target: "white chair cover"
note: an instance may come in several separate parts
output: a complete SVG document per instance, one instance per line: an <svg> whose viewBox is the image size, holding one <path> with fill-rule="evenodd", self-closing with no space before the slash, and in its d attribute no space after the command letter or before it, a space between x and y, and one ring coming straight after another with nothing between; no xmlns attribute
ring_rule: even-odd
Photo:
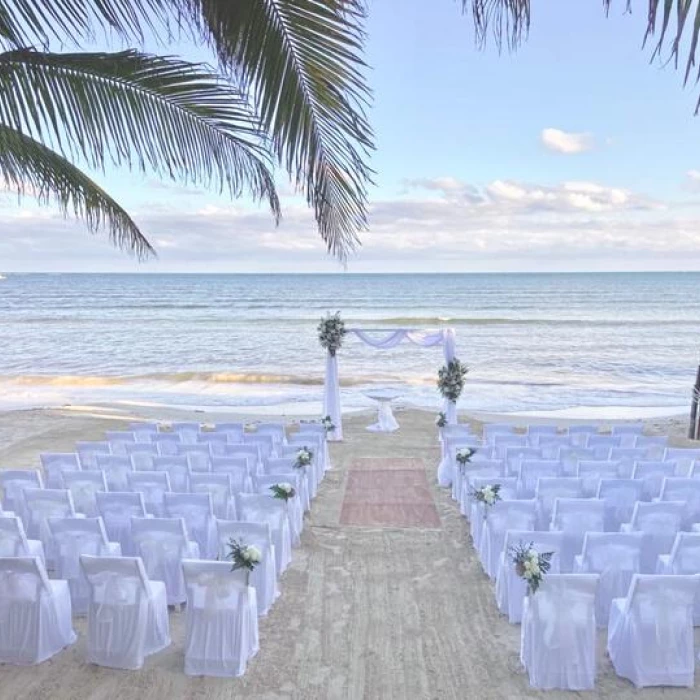
<svg viewBox="0 0 700 700"><path fill-rule="evenodd" d="M190 472L190 491L193 493L209 493L211 497L215 518L227 519L231 513L235 513L235 501L233 501L233 492L231 484L231 476L227 473L200 473Z"/></svg>
<svg viewBox="0 0 700 700"><path fill-rule="evenodd" d="M237 422L223 422L221 423L217 423L214 427L214 432L226 434L229 443L243 442L244 427L243 423Z"/></svg>
<svg viewBox="0 0 700 700"><path fill-rule="evenodd" d="M185 648L185 673L190 676L204 675L209 676L232 677L241 676L245 672L247 663L259 650L256 589L248 585L248 573L243 570L231 571L231 566L224 562L209 562L183 561L183 567L188 597Z"/></svg>
<svg viewBox="0 0 700 700"><path fill-rule="evenodd" d="M164 503L165 515L169 518L183 518L189 538L195 541L198 545L201 557L207 559L216 559L218 551L215 519L210 493L166 493Z"/></svg>
<svg viewBox="0 0 700 700"><path fill-rule="evenodd" d="M178 453L177 447L181 442L181 438L179 434L175 433L153 433L150 437L151 444L157 445L159 454L163 456L176 456Z"/></svg>
<svg viewBox="0 0 700 700"><path fill-rule="evenodd" d="M663 458L666 448L668 440L668 436L648 436L638 435L634 446L638 448L644 448L646 451L646 459L651 460L659 460Z"/></svg>
<svg viewBox="0 0 700 700"><path fill-rule="evenodd" d="M149 442L140 442L135 444L126 444L125 449L127 454L131 459L135 471L153 471L154 460L160 455L158 446Z"/></svg>
<svg viewBox="0 0 700 700"><path fill-rule="evenodd" d="M250 584L256 588L258 615L266 616L275 601L280 595L277 582L277 568L271 530L268 523L262 523L222 520L217 520L218 558L223 561L228 560L230 550L228 544L232 539L243 545L255 545L260 551L262 555L262 561L255 568L250 577Z"/></svg>
<svg viewBox="0 0 700 700"><path fill-rule="evenodd" d="M666 448L662 461L671 461L676 463L676 476L683 477L689 476L692 465L696 460L700 460L700 448Z"/></svg>
<svg viewBox="0 0 700 700"><path fill-rule="evenodd" d="M463 493L464 510L469 513L470 534L476 549L480 543L482 529L487 507L473 499L471 495L471 489L477 489L489 485L500 485L499 495L502 500L517 500L517 477L510 477L474 476L470 475L469 480L464 482Z"/></svg>
<svg viewBox="0 0 700 700"><path fill-rule="evenodd" d="M149 579L153 581L162 581L165 585L168 605L178 605L184 603L187 597L181 566L182 559L199 559L199 549L197 543L188 541L185 521L180 518L132 518L132 540L136 554L140 556Z"/></svg>
<svg viewBox="0 0 700 700"><path fill-rule="evenodd" d="M515 426L511 424L499 423L486 423L483 427L483 439L485 443L493 444L496 435L515 435Z"/></svg>
<svg viewBox="0 0 700 700"><path fill-rule="evenodd" d="M643 533L602 533L590 532L585 535L582 554L575 558L574 573L599 573L600 579L596 599L596 621L599 626L607 626L612 600L625 595L629 588L633 575L640 572L643 541Z"/></svg>
<svg viewBox="0 0 700 700"><path fill-rule="evenodd" d="M70 595L66 581L59 580L49 581L44 565L38 557L0 557L0 663L9 663L19 665L31 665L41 663L75 641L76 636L72 628Z"/></svg>
<svg viewBox="0 0 700 700"><path fill-rule="evenodd" d="M153 470L165 472L168 474L171 489L173 492L184 493L189 490L189 468L186 456L176 455L168 455L154 458L153 463Z"/></svg>
<svg viewBox="0 0 700 700"><path fill-rule="evenodd" d="M3 510L14 512L20 517L24 518L24 501L23 492L24 488L45 488L41 474L38 470L24 469L13 470L3 469L0 472L0 486L3 492L3 497L1 502Z"/></svg>
<svg viewBox="0 0 700 700"><path fill-rule="evenodd" d="M591 498L596 496L601 479L613 479L619 477L619 467L618 463L610 461L595 460L591 461L585 460L581 460L578 464L576 475L583 480L583 497Z"/></svg>
<svg viewBox="0 0 700 700"><path fill-rule="evenodd" d="M622 437L622 447L633 447L637 437L642 434L644 425L641 423L633 423L631 424L625 424L613 425L612 430L612 435Z"/></svg>
<svg viewBox="0 0 700 700"><path fill-rule="evenodd" d="M279 456L294 454L293 450L298 450L300 447L309 448L313 451L313 457L310 469L310 474L314 477L309 479L310 497L315 498L318 486L321 482L324 476L325 468L323 461L324 449L326 442L325 438L318 434L313 434L301 432L293 434L289 437L287 445L279 445L277 451Z"/></svg>
<svg viewBox="0 0 700 700"><path fill-rule="evenodd" d="M152 471L136 471L127 475L130 491L142 493L147 513L151 514L158 517L162 516L164 512L164 494L171 491L169 476L167 472Z"/></svg>
<svg viewBox="0 0 700 700"><path fill-rule="evenodd" d="M79 441L75 444L80 464L80 468L84 469L93 470L98 468L96 458L97 454L111 454L111 447L108 441Z"/></svg>
<svg viewBox="0 0 700 700"><path fill-rule="evenodd" d="M208 473L211 469L211 446L205 443L203 444L200 443L196 444L184 444L178 445L178 454L186 457L190 471L200 473Z"/></svg>
<svg viewBox="0 0 700 700"><path fill-rule="evenodd" d="M598 433L598 425L582 424L580 425L570 425L568 428L568 433L573 445L580 447L586 447L589 437Z"/></svg>
<svg viewBox="0 0 700 700"><path fill-rule="evenodd" d="M542 450L543 458L547 460L556 459L558 461L561 449L570 448L574 446L571 441L571 438L567 435L542 435L533 444Z"/></svg>
<svg viewBox="0 0 700 700"><path fill-rule="evenodd" d="M221 456L225 455L225 448L229 441L227 433L208 432L204 433L200 433L197 442L200 444L209 444L209 452L211 456Z"/></svg>
<svg viewBox="0 0 700 700"><path fill-rule="evenodd" d="M159 432L159 426L156 422L133 422L128 425L128 431L132 433L136 439L137 442L143 442L147 443L151 441L152 435Z"/></svg>
<svg viewBox="0 0 700 700"><path fill-rule="evenodd" d="M281 472L277 474L259 476L256 478L257 486L257 492L268 496L272 495L271 487L276 484L282 482L290 483L296 489L296 496L286 501L280 500L286 507L291 538L293 547L298 547L301 543L300 539L303 528L303 508L301 504L300 495L304 483L303 476L295 470L288 472Z"/></svg>
<svg viewBox="0 0 700 700"><path fill-rule="evenodd" d="M603 532L605 516L604 509L604 502L599 500L563 498L555 499L550 530L563 532L565 534L564 543L560 564L562 572L567 573L573 571L574 557L581 553L585 532Z"/></svg>
<svg viewBox="0 0 700 700"><path fill-rule="evenodd" d="M552 574L545 576L536 594L525 598L521 631L521 660L528 673L531 687L545 690L552 689L583 690L592 689L595 681L596 667L596 628L594 610L598 579L597 575L577 574Z"/></svg>
<svg viewBox="0 0 700 700"><path fill-rule="evenodd" d="M95 493L108 491L104 472L100 470L85 470L62 472L63 488L68 489L71 494L76 512L92 518L97 514L96 506Z"/></svg>
<svg viewBox="0 0 700 700"><path fill-rule="evenodd" d="M538 446L540 438L546 438L553 437L558 435L558 427L554 425L529 425L526 434L528 439L528 443L534 446Z"/></svg>
<svg viewBox="0 0 700 700"><path fill-rule="evenodd" d="M38 557L44 564L45 560L44 550L41 541L27 539L24 527L21 519L17 516L3 512L0 516L0 557Z"/></svg>
<svg viewBox="0 0 700 700"><path fill-rule="evenodd" d="M511 548L520 545L530 545L541 553L553 553L549 574L560 573L560 557L564 538L563 533L555 532L523 531L509 530L506 534L503 549L501 553L496 581L496 598L499 610L508 616L510 624L519 624L522 619L523 600L527 594L527 585L523 579L516 574L514 565L512 564L510 552Z"/></svg>
<svg viewBox="0 0 700 700"><path fill-rule="evenodd" d="M305 436L311 434L315 434L321 438L323 447L320 455L323 471L328 471L331 467L330 453L328 445L327 432L324 426L319 424L305 423L300 425L298 432L294 435L299 436Z"/></svg>
<svg viewBox="0 0 700 700"><path fill-rule="evenodd" d="M121 455L117 454L107 455L97 454L96 459L98 468L104 472L109 491L126 491L128 488L128 483L127 474L134 471L133 463L130 456L125 454Z"/></svg>
<svg viewBox="0 0 700 700"><path fill-rule="evenodd" d="M201 425L197 422L173 422L171 426L172 433L179 435L183 444L193 444L197 443L201 430Z"/></svg>
<svg viewBox="0 0 700 700"><path fill-rule="evenodd" d="M656 574L677 575L692 575L700 573L700 532L679 532L669 555L659 555ZM700 625L700 596L696 596L694 610L694 625Z"/></svg>
<svg viewBox="0 0 700 700"><path fill-rule="evenodd" d="M561 447L559 451L559 459L562 465L562 475L576 477L578 465L580 461L593 461L596 457L596 453L594 449L576 445L569 447Z"/></svg>
<svg viewBox="0 0 700 700"><path fill-rule="evenodd" d="M518 482L519 498L524 499L529 499L534 498L538 480L543 477L555 477L560 476L561 472L560 464L558 460L534 460L522 459L518 472Z"/></svg>
<svg viewBox="0 0 700 700"><path fill-rule="evenodd" d="M670 501L683 502L685 503L681 528L689 531L694 523L700 522L700 480L684 477L671 477L663 480L659 501Z"/></svg>
<svg viewBox="0 0 700 700"><path fill-rule="evenodd" d="M610 454L611 449L622 446L622 436L598 435L590 435L587 442L587 447L595 450L597 458L604 459L608 459Z"/></svg>
<svg viewBox="0 0 700 700"><path fill-rule="evenodd" d="M223 456L221 457L212 457L211 466L212 473L219 474L224 473L229 474L233 492L251 492L253 489L253 482L249 470L247 457L231 457Z"/></svg>
<svg viewBox="0 0 700 700"><path fill-rule="evenodd" d="M630 521L636 502L642 500L643 496L644 485L642 481L625 478L621 479L604 479L600 481L597 497L605 502L605 531L618 532L622 524Z"/></svg>
<svg viewBox="0 0 700 700"><path fill-rule="evenodd" d="M24 511L26 515L25 524L28 536L32 539L41 541L44 549L47 566L52 567L54 560L54 552L52 540L47 522L48 518L54 518L75 517L76 513L74 507L72 497L68 490L58 489L44 489L26 488L23 493L25 502Z"/></svg>
<svg viewBox="0 0 700 700"><path fill-rule="evenodd" d="M679 575L670 576L637 574L633 578L627 597L615 599L612 604L608 629L607 650L617 674L628 679L638 687L662 685L667 686L693 686L695 661L693 631L693 608L700 577Z"/></svg>
<svg viewBox="0 0 700 700"><path fill-rule="evenodd" d="M535 491L535 498L537 503L538 519L537 528L543 530L548 530L551 520L554 502L558 498L578 498L582 497L583 481L581 478L560 476L562 477L542 477L538 479Z"/></svg>
<svg viewBox="0 0 700 700"><path fill-rule="evenodd" d="M104 522L109 541L116 542L120 544L123 555L131 556L135 553L131 539L131 517L147 517L142 493L130 492L110 492L96 494L97 509Z"/></svg>
<svg viewBox="0 0 700 700"><path fill-rule="evenodd" d="M659 496L664 478L675 476L676 466L674 462L647 461L637 461L632 473L632 478L644 481L644 500L650 500Z"/></svg>
<svg viewBox="0 0 700 700"><path fill-rule="evenodd" d="M142 667L145 656L158 652L170 644L169 622L165 586L161 581L149 581L140 558L130 557L96 557L81 555L81 564L90 586L90 600L88 610L87 645L87 658L89 662L108 667L135 670Z"/></svg>
<svg viewBox="0 0 700 700"><path fill-rule="evenodd" d="M74 471L82 468L77 453L41 453L40 458L45 477L44 481L47 488L62 488L61 472L67 470Z"/></svg>
<svg viewBox="0 0 700 700"><path fill-rule="evenodd" d="M518 476L520 467L523 460L538 460L543 458L542 451L540 448L523 446L507 446L502 458L505 458L505 476ZM502 453L498 452L499 458Z"/></svg>

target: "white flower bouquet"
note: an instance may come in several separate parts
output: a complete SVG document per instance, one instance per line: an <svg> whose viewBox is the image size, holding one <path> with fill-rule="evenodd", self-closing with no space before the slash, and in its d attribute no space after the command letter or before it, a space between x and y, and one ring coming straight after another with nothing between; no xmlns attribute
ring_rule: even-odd
<svg viewBox="0 0 700 700"><path fill-rule="evenodd" d="M472 489L470 496L475 502L484 504L484 506L489 507L493 506L498 501L502 499L499 494L501 486L500 484L489 484L477 489L477 488ZM484 512L484 517L486 517L486 512Z"/></svg>
<svg viewBox="0 0 700 700"><path fill-rule="evenodd" d="M325 428L326 434L327 434L335 430L335 426L333 423L330 415L326 415L321 421L321 425Z"/></svg>
<svg viewBox="0 0 700 700"><path fill-rule="evenodd" d="M258 564L262 561L262 553L255 545L247 545L237 542L234 538L228 542L229 550L228 558L232 561L232 571L240 569L246 569L252 572Z"/></svg>
<svg viewBox="0 0 700 700"><path fill-rule="evenodd" d="M468 367L455 358L439 370L437 386L443 397L452 402L456 402L463 390L466 376L468 372Z"/></svg>
<svg viewBox="0 0 700 700"><path fill-rule="evenodd" d="M467 447L458 449L456 453L456 461L462 468L466 466L471 460L474 454L476 454L477 450L476 448Z"/></svg>
<svg viewBox="0 0 700 700"><path fill-rule="evenodd" d="M532 542L528 545L523 545L522 542L517 546L511 548L510 553L511 560L515 568L516 574L521 578L527 582L529 594L534 594L538 589L544 577L551 567L551 560L553 556L553 552L541 553L535 549Z"/></svg>
<svg viewBox="0 0 700 700"><path fill-rule="evenodd" d="M306 447L304 447L298 451L296 455L296 459L293 465L297 468L304 468L310 465L312 461L313 457L313 452Z"/></svg>
<svg viewBox="0 0 700 700"><path fill-rule="evenodd" d="M296 495L296 491L292 485L287 482L281 482L270 486L270 490L272 491L273 497L282 500L287 501Z"/></svg>
<svg viewBox="0 0 700 700"><path fill-rule="evenodd" d="M435 423L438 428L442 428L446 426L447 424L447 418L445 413L440 411L435 421Z"/></svg>
<svg viewBox="0 0 700 700"><path fill-rule="evenodd" d="M343 321L340 316L340 311L333 314L328 314L325 318L321 320L318 327L319 337L319 341L322 347L328 351L331 356L335 356L336 352L342 345L343 339L347 332Z"/></svg>

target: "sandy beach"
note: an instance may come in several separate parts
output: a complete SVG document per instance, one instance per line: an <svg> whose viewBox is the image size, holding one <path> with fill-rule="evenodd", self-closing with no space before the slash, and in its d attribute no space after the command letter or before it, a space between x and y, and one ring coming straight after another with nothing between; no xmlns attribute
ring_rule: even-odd
<svg viewBox="0 0 700 700"><path fill-rule="evenodd" d="M439 447L431 413L416 411L398 412L401 429L395 434L372 434L363 430L372 417L360 413L345 420L345 442L332 445L333 470L329 472L308 517L300 548L295 550L292 564L281 580L282 596L260 626L261 650L242 679L187 678L183 672L184 613L171 612L172 646L148 660L140 672L115 671L88 665L84 660L84 620L75 617L78 642L49 661L33 668L0 667L0 700L105 700L117 697L121 700L223 700L245 698L260 700L442 700L460 699L569 698L579 694L531 691L518 661L519 630L498 614L491 585L482 571L469 541L467 526L449 495L434 484ZM71 449L76 439L93 439L133 417L118 407L12 412L0 415L0 464L4 467L37 466L39 451ZM604 654L605 633L599 633L599 667L595 698L695 698L696 690L636 690L626 681L615 676ZM671 433L673 444L684 445L685 417L649 420L648 433ZM161 415L165 419L185 416L180 412ZM374 519L382 524L357 525ZM218 417L206 414L207 422Z"/></svg>

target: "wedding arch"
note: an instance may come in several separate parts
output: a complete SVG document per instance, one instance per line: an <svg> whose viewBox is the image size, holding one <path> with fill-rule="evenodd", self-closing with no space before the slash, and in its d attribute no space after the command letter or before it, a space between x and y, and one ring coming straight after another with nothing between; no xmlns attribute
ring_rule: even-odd
<svg viewBox="0 0 700 700"><path fill-rule="evenodd" d="M389 329L355 328L343 328L343 334L352 333L366 344L379 349L392 349L405 340L420 347L442 346L446 365L455 360L455 332L453 328L435 329L411 329L407 328ZM330 416L334 429L328 433L328 440L341 441L343 438L338 361L336 353L332 348L327 351L324 390L324 416ZM456 423L456 402L445 399L445 414L448 423ZM382 334L378 339L374 334Z"/></svg>

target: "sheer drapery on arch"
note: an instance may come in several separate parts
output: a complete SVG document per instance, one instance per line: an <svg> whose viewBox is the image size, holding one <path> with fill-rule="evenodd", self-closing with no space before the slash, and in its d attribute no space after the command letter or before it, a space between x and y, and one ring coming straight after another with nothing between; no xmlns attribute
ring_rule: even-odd
<svg viewBox="0 0 700 700"><path fill-rule="evenodd" d="M396 347L402 341L406 340L420 347L430 347L442 345L446 364L455 358L455 329L449 328L434 330L398 329L389 331L374 329L348 328L347 332L355 335L366 344L379 349L388 349ZM327 353L324 391L324 415L330 416L335 429L327 435L329 440L339 441L343 439L340 391L337 356ZM448 423L456 423L456 403L445 400L445 411ZM382 337L373 337L377 333L384 333Z"/></svg>

